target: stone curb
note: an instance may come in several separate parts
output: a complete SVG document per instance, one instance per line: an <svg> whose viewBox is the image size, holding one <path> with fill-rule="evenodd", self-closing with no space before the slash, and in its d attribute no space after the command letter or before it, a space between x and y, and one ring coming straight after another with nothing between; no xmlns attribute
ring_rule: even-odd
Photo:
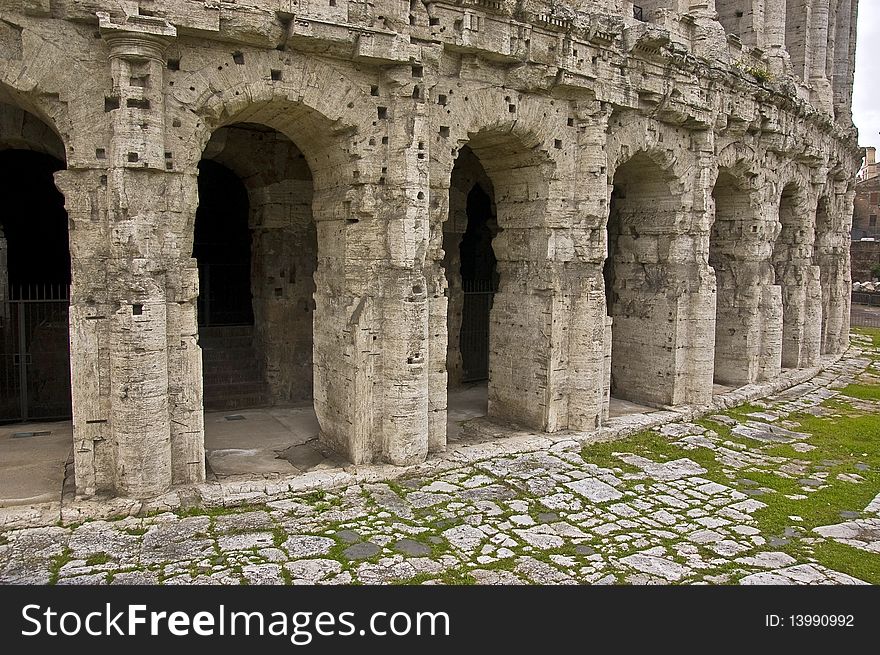
<svg viewBox="0 0 880 655"><path fill-rule="evenodd" d="M745 386L717 396L708 405L667 408L648 414L635 414L611 419L606 426L592 431L567 431L545 434L509 428L481 418L470 421L466 427L467 433L491 438L486 441L452 448L445 452L432 455L425 462L404 467L385 464L340 467L269 479L257 479L244 476L180 487L160 496L143 500L117 497L64 500L25 506L0 508L0 530L78 523L83 521L120 518L193 507L229 507L252 503L265 503L293 493L342 488L350 485L376 483L405 477L440 473L485 459L541 451L557 452L574 449L590 444L621 439L641 431L671 423L692 421L705 415L779 393L809 381L857 349L851 345L844 353L823 357L820 365L805 369L789 370L770 381Z"/></svg>

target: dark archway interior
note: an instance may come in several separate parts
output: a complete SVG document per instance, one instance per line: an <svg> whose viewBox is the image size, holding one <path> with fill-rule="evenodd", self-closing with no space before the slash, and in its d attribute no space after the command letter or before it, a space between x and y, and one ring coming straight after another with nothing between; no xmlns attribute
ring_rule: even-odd
<svg viewBox="0 0 880 655"><path fill-rule="evenodd" d="M200 288L198 314L199 326L250 325L254 322L251 285L251 231L249 227L249 204L247 190L237 175L226 167L211 160L202 160L199 165L199 204L196 214L193 256L198 260Z"/></svg>
<svg viewBox="0 0 880 655"><path fill-rule="evenodd" d="M26 150L0 150L0 193L3 199L0 222L6 240L8 281L11 288L25 285L70 285L70 259L68 239L68 220L63 197L54 184L53 173L64 168L64 164L50 155Z"/></svg>
<svg viewBox="0 0 880 655"><path fill-rule="evenodd" d="M459 245L461 282L464 295L460 339L463 373L463 381L473 381L489 379L489 320L494 294L497 290L499 278L496 259L492 246L492 240L497 230L491 197L478 184L474 184L468 195L466 204L467 226Z"/></svg>
<svg viewBox="0 0 880 655"><path fill-rule="evenodd" d="M68 237L68 221L63 197L54 184L53 173L64 168L64 163L49 155L28 150L0 150L0 196L4 199L0 214L0 350L0 422L40 419L67 418L71 413L70 390L68 307L68 288L72 277Z"/></svg>
<svg viewBox="0 0 880 655"><path fill-rule="evenodd" d="M607 255L603 267L603 274L607 313L609 317L613 315L612 308L616 300L615 285L615 259L617 252L617 245L621 230L621 225L618 207L619 201L625 198L625 192L618 186L614 186L611 195L609 211L609 219L607 225Z"/></svg>

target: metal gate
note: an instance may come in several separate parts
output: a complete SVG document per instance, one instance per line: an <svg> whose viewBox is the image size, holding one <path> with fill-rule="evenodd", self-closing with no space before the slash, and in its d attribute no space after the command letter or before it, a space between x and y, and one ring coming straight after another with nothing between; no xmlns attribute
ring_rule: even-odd
<svg viewBox="0 0 880 655"><path fill-rule="evenodd" d="M10 287L9 297L0 308L0 422L67 418L71 416L68 319L69 291L67 285L25 285Z"/></svg>
<svg viewBox="0 0 880 655"><path fill-rule="evenodd" d="M472 281L463 281L463 296L462 321L460 335L460 348L463 369L462 382L486 380L489 376L489 318L495 292L490 282L485 280L474 280Z"/></svg>

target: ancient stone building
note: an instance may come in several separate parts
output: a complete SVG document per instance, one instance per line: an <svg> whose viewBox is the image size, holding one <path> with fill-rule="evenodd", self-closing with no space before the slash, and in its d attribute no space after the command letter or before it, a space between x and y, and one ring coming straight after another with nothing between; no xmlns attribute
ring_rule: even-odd
<svg viewBox="0 0 880 655"><path fill-rule="evenodd" d="M0 163L39 196L51 198L51 178L63 196L66 223L34 224L25 196L15 228L37 242L19 260L44 261L40 239L59 244L53 286L69 288L69 328L76 487L81 496L110 493L145 497L204 478L203 404L313 402L322 441L354 462L414 463L446 447L447 390L470 379L488 378L488 418L538 431L593 430L607 419L610 395L651 406L706 404L716 382L735 386L775 377L782 368L811 366L848 345L849 235L858 154L850 109L858 0L639 0L571 0L563 4L534 0L0 0ZM234 346L255 360L237 379L208 377L210 339L220 340L217 359ZM14 257L12 236L0 243L4 292L30 282Z"/></svg>

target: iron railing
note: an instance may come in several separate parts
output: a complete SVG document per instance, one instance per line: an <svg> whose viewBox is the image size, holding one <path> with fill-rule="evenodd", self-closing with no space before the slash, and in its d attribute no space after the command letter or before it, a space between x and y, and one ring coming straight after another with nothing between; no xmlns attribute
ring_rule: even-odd
<svg viewBox="0 0 880 655"><path fill-rule="evenodd" d="M10 286L8 299L0 305L0 408L0 422L69 418L71 414L70 387L70 356L68 318L69 308L69 290L67 285L47 284Z"/></svg>

